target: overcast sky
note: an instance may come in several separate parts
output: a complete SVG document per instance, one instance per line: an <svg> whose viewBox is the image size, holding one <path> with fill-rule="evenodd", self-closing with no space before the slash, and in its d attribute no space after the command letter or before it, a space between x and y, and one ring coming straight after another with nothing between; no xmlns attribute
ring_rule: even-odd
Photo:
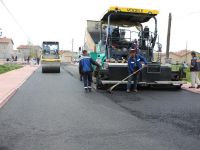
<svg viewBox="0 0 200 150"><path fill-rule="evenodd" d="M111 6L115 6L139 8L155 9L160 11L160 13L157 17L158 21L158 29L160 40L163 46L163 51L165 51L167 29L168 13L172 12L172 21L171 42L170 51L175 51L185 49L186 45L186 41L188 41L188 49L196 50L200 52L200 18L200 8L197 0L127 0L57 0L2 0L15 17L17 21L21 26L20 28L6 10L0 2L0 28L2 28L3 36L5 36L13 39L15 48L21 44L27 44L28 39L34 44L41 45L42 41L47 40L55 40L60 42L61 49L71 50L72 44L72 37L74 40L74 50L77 51L79 46L83 46L84 40L84 36L86 25L86 20L99 20L105 11Z"/></svg>

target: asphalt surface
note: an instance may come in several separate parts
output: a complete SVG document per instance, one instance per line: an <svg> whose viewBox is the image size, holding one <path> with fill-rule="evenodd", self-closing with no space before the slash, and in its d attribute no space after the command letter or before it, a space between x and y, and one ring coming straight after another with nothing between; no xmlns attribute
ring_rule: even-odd
<svg viewBox="0 0 200 150"><path fill-rule="evenodd" d="M200 144L199 140L200 134L200 99L198 94L182 91L158 91L146 90L135 93L128 94L123 91L114 91L112 96L104 91L94 91L90 93L85 93L81 82L65 69L62 69L60 74L42 74L39 68L32 76L17 92L11 99L0 111L0 150L56 150L95 150L170 150L200 150Z"/></svg>

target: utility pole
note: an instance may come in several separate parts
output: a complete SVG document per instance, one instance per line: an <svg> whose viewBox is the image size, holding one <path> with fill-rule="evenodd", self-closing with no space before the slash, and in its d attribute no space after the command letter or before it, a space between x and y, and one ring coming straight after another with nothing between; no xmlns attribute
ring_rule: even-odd
<svg viewBox="0 0 200 150"><path fill-rule="evenodd" d="M74 56L73 52L74 44L74 39L72 37L72 63L74 60Z"/></svg>
<svg viewBox="0 0 200 150"><path fill-rule="evenodd" d="M74 39L72 37L72 53L73 51L74 43Z"/></svg>
<svg viewBox="0 0 200 150"><path fill-rule="evenodd" d="M168 22L168 26L167 39L166 52L166 60L170 59L169 58L169 54L170 42L170 38L171 28L171 24L172 16L170 12L169 15Z"/></svg>

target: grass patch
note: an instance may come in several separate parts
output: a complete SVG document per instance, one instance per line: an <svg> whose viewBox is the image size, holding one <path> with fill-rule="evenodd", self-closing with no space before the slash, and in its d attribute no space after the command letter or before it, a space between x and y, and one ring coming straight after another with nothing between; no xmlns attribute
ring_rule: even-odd
<svg viewBox="0 0 200 150"><path fill-rule="evenodd" d="M2 64L4 65L0 65L0 74L11 71L12 70L18 69L24 67L22 65L16 64Z"/></svg>
<svg viewBox="0 0 200 150"><path fill-rule="evenodd" d="M186 80L185 78L186 81L191 83L191 79L190 68L189 67L185 70L186 72ZM199 79L200 77L200 72L199 74Z"/></svg>
<svg viewBox="0 0 200 150"><path fill-rule="evenodd" d="M187 82L191 82L191 78L190 69L189 66L186 70L186 80Z"/></svg>

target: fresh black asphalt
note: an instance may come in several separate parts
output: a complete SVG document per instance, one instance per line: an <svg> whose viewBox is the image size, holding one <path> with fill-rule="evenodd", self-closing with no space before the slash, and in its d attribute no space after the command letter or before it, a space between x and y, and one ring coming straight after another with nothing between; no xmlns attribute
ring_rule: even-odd
<svg viewBox="0 0 200 150"><path fill-rule="evenodd" d="M200 95L184 91L171 91L143 90L136 93L132 93L128 94L123 91L114 91L112 96L104 91L94 91L90 93L85 93L81 82L68 73L67 69L62 69L60 74L52 73L46 74L42 74L39 68L25 83L0 111L0 150L92 150L182 150L199 150L200 146L199 138L200 130Z"/></svg>

